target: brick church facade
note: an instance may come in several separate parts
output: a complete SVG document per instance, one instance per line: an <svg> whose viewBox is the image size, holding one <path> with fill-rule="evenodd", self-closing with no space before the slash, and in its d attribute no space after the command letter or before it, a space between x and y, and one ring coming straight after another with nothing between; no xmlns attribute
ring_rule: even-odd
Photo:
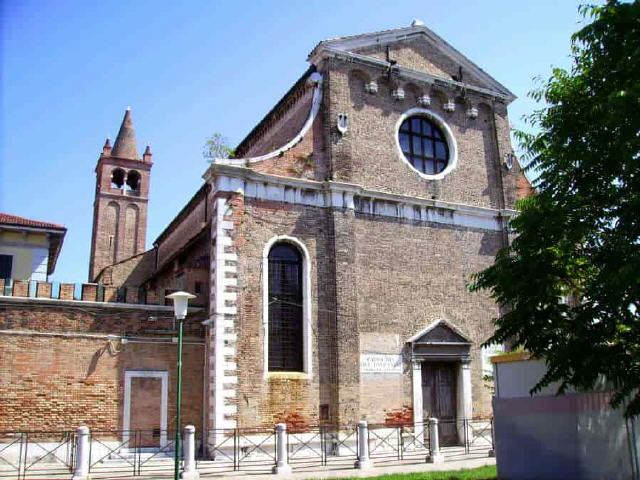
<svg viewBox="0 0 640 480"><path fill-rule="evenodd" d="M374 423L419 422L429 416L453 420L491 415L491 394L483 379L481 344L489 337L499 308L487 295L467 292L470 275L490 265L496 253L509 242L508 221L515 213L515 201L530 188L511 150L507 107L515 98L511 92L418 21L409 27L319 42L309 55L309 69L236 148L233 158L215 159L204 174L204 184L148 249L144 251L152 157L149 148L139 158L131 116L128 110L113 148L107 141L98 162L89 280L103 285L155 292L161 305L166 294L183 289L195 294L202 330L194 329L204 346L193 355L186 374L199 394L192 414L203 416L196 424L208 429L269 426L281 420L299 425L345 424L364 419ZM139 397L156 397L153 382L141 383ZM116 407L132 422L132 402Z"/></svg>
<svg viewBox="0 0 640 480"><path fill-rule="evenodd" d="M511 93L423 25L406 28L321 42L309 55L311 67L235 151L236 158L216 160L205 175L211 194L211 296L207 337L209 426L248 425L257 420L265 425L294 414L309 422L349 423L364 418L375 423L399 416L418 421L431 414L445 419L490 415L490 392L483 384L480 346L490 335L498 308L488 297L467 292L470 275L491 264L497 251L508 243L507 226L523 175L512 162L507 107L514 97ZM278 281L279 260L271 258L275 248L289 245L299 254L299 290L291 295L299 307L283 308ZM302 327L295 335L299 350L270 334L271 328L286 329L275 315L300 319ZM303 357L294 368L282 368L270 360L281 351Z"/></svg>

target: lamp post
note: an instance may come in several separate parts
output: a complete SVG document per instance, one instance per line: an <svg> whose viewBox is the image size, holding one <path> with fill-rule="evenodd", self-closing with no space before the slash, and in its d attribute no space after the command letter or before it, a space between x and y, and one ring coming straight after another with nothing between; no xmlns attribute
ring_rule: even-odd
<svg viewBox="0 0 640 480"><path fill-rule="evenodd" d="M175 317L178 321L178 341L177 364L177 379L176 400L175 445L174 468L174 480L179 480L180 457L181 413L182 379L182 355L183 333L183 324L187 314L189 300L197 297L187 292L179 291L165 297L173 300Z"/></svg>

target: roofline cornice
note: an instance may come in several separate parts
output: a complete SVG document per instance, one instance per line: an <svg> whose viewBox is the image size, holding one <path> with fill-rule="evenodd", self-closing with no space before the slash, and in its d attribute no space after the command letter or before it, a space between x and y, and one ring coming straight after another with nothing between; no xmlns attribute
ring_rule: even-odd
<svg viewBox="0 0 640 480"><path fill-rule="evenodd" d="M189 213L192 209L195 206L201 201L203 196L206 197L209 192L209 185L205 182L174 217L161 233L157 237L152 244L154 248L159 246L159 245Z"/></svg>
<svg viewBox="0 0 640 480"><path fill-rule="evenodd" d="M463 89L510 104L517 97L509 92L508 94L480 87L462 82L458 82L448 78L433 75L401 66L395 65L394 67L402 79L407 80L411 80L438 86L449 88L453 90L459 90ZM319 45L312 53L308 60L317 67L325 59L332 58L344 61L350 63L358 63L370 67L377 68L387 71L392 65L388 62L377 58L342 50L322 45Z"/></svg>
<svg viewBox="0 0 640 480"><path fill-rule="evenodd" d="M95 170L97 171L101 165L105 163L109 163L115 166L125 166L131 168L142 170L150 170L153 165L153 162L145 162L139 158L139 160L113 156L110 155L100 154Z"/></svg>
<svg viewBox="0 0 640 480"><path fill-rule="evenodd" d="M0 223L0 230L23 231L31 232L36 233L46 233L62 235L66 234L68 228L64 227L57 228L49 227L26 226L4 223Z"/></svg>
<svg viewBox="0 0 640 480"><path fill-rule="evenodd" d="M373 46L384 46L409 39L422 37L429 41L444 54L488 84L493 86L493 90L510 99L509 103L516 98L511 91L432 30L423 24L406 27L331 39L319 42L309 55L309 59L313 58L323 49L334 48L349 54L355 49Z"/></svg>

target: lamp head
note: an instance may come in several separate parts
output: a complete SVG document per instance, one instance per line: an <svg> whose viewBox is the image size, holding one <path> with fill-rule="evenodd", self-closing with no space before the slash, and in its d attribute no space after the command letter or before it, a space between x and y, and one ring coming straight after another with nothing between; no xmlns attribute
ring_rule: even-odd
<svg viewBox="0 0 640 480"><path fill-rule="evenodd" d="M197 296L183 291L179 291L166 296L166 298L173 300L175 317L180 320L185 318L187 314L188 304L189 299L197 298L195 297Z"/></svg>

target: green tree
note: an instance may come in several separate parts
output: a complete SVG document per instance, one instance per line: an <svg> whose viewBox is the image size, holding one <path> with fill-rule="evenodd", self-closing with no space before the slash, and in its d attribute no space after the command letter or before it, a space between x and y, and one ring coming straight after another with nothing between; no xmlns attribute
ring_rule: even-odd
<svg viewBox="0 0 640 480"><path fill-rule="evenodd" d="M547 362L548 372L535 387L533 392L553 382L560 382L559 394L570 388L591 389L605 377L613 391L612 406L623 406L627 417L640 412L640 2L608 1L605 5L581 7L581 12L589 23L572 36L572 65L570 70L554 69L550 78L530 95L544 105L527 119L537 133L516 132L528 169L537 173L536 194L519 202L519 215L510 223L515 237L511 245L498 253L493 265L473 276L471 290L487 290L504 309L495 321L496 332L487 343L505 343L526 349Z"/></svg>
<svg viewBox="0 0 640 480"><path fill-rule="evenodd" d="M233 157L234 150L228 146L228 139L220 133L215 133L206 140L203 150L203 157L209 161L212 161L217 158L228 158Z"/></svg>

